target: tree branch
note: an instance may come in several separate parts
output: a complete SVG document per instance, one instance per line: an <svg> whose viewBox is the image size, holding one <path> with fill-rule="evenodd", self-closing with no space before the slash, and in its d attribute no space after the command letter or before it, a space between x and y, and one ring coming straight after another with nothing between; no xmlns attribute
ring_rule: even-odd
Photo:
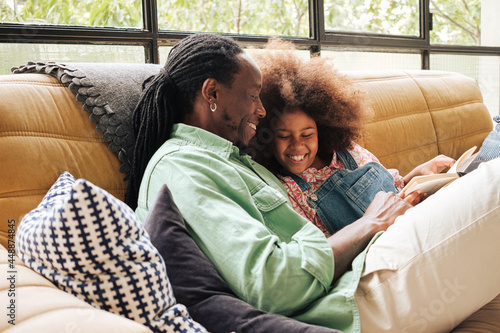
<svg viewBox="0 0 500 333"><path fill-rule="evenodd" d="M242 6L242 2L243 1L239 0L238 7L238 12L236 24L236 33L239 34L240 34L240 28L241 16Z"/></svg>
<svg viewBox="0 0 500 333"><path fill-rule="evenodd" d="M467 11L470 12L469 6L468 5L467 0L462 0L462 2Z"/></svg>
<svg viewBox="0 0 500 333"><path fill-rule="evenodd" d="M451 17L442 11L436 4L434 0L430 0L430 3L434 6L438 13L435 15L440 16L447 20L454 25L461 29L472 37L476 44L478 44L478 38L475 33L474 31L477 29L477 27L469 22L465 22L470 25L474 30L473 32L468 28Z"/></svg>
<svg viewBox="0 0 500 333"><path fill-rule="evenodd" d="M299 4L296 2L301 0L294 0L293 3L297 13L297 19L296 32L296 36L299 36L300 32L300 23L304 14L305 11L300 12L301 7L300 4Z"/></svg>

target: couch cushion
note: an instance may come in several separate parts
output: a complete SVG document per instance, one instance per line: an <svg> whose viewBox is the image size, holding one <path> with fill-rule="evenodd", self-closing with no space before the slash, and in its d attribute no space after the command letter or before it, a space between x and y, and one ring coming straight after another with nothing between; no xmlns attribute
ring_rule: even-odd
<svg viewBox="0 0 500 333"><path fill-rule="evenodd" d="M347 72L346 74L354 80L356 87L365 92L371 110L367 111L368 117L359 143L377 156L385 167L398 169L403 176L416 166L427 161L440 154L446 155L456 159L465 151L474 145L479 147L492 128L491 116L483 102L481 93L475 80L462 74L449 72L420 70L421 71L379 71Z"/></svg>
<svg viewBox="0 0 500 333"><path fill-rule="evenodd" d="M64 63L49 61L31 62L11 69L14 74L39 73L51 75L67 86L76 95L76 99L83 103L83 109L89 113L91 120L97 124L97 131L103 133L103 139L109 143L109 149L117 154L122 164L119 171L127 174L130 170L130 162L135 140L131 118L132 113L140 97L144 80L151 76L159 73L162 65L152 64L118 63Z"/></svg>
<svg viewBox="0 0 500 333"><path fill-rule="evenodd" d="M108 149L108 144L102 139L102 135L96 131L96 125L89 120L89 114L82 109L82 103L76 101L74 94L64 85L51 76L38 74L25 74L21 75L0 75L0 157L0 243L7 248L7 221L13 221L17 226L25 214L37 206L56 178L64 171L68 171L78 178L85 178L118 198L123 200L126 189L125 175L119 172L120 162L116 155Z"/></svg>
<svg viewBox="0 0 500 333"><path fill-rule="evenodd" d="M158 332L206 332L202 326L191 320L184 306L176 303L166 272L162 258L151 243L147 234L131 209L125 204L91 183L83 179L77 180L65 171L51 188L38 207L25 216L20 224L16 238L16 249L21 259L31 268L52 281L60 288L98 308L132 319L149 327Z"/></svg>
<svg viewBox="0 0 500 333"><path fill-rule="evenodd" d="M57 288L49 281L26 266L20 261L12 250L7 251L4 247L0 245L0 275L4 278L0 279L0 303L5 306L4 318L0 322L0 331L49 333L58 332L94 332L131 333L143 333L152 332L148 328L136 322L93 307L87 303Z"/></svg>
<svg viewBox="0 0 500 333"><path fill-rule="evenodd" d="M194 319L202 324L210 331L214 333L226 333L232 331L240 333L246 332L257 333L333 333L338 331L327 328L310 325L279 315L269 314L257 309L245 302L237 298L209 260L198 247L187 231L182 216L174 202L171 194L167 186L163 185L159 193L154 206L144 221L145 227L151 236L151 241L158 249L165 261L171 282L178 301L186 305Z"/></svg>

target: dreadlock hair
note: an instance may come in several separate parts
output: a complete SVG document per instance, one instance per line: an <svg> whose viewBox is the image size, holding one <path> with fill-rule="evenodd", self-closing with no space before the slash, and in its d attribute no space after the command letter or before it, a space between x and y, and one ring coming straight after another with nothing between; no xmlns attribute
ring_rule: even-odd
<svg viewBox="0 0 500 333"><path fill-rule="evenodd" d="M355 89L351 81L334 68L331 59L320 57L313 57L307 60L299 57L292 43L279 38L271 38L264 51L251 53L252 57L260 68L263 76L263 85L260 96L262 102L267 112L267 116L260 121L257 132L250 143L253 158L275 173L279 172L281 167L273 155L272 148L275 125L278 118L285 113L301 110L315 121L318 131L318 156L327 163L332 159L333 152L351 147L352 143L359 135L362 125L364 104L359 90Z"/></svg>
<svg viewBox="0 0 500 333"><path fill-rule="evenodd" d="M209 78L215 79L220 83L229 87L233 84L234 75L240 71L241 66L237 55L243 52L242 48L231 38L212 33L199 33L188 36L182 40L171 49L166 63L160 73L147 79L143 84L143 91L132 115L132 122L136 139L131 162L131 168L125 202L134 210L137 206L139 188L148 163L153 155L170 136L173 125L182 122L188 114L192 112L195 99L205 80Z"/></svg>

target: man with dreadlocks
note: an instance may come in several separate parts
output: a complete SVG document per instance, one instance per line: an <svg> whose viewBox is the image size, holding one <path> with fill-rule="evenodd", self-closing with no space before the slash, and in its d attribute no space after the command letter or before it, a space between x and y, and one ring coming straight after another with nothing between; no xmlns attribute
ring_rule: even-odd
<svg viewBox="0 0 500 333"><path fill-rule="evenodd" d="M137 140L126 201L135 208L139 219L144 220L163 184L168 186L194 240L238 296L260 309L285 315L306 322L350 332L370 331L382 332L448 331L500 294L500 261L496 259L500 251L500 177L496 176L500 160L486 162L479 169L413 208L392 193L378 193L362 218L327 238L321 231L298 214L288 202L286 192L276 177L241 151L255 134L259 120L267 114L259 98L262 82L261 70L232 39L214 34L193 34L173 47L163 71L148 81L133 117ZM405 247L394 248L395 239Z"/></svg>

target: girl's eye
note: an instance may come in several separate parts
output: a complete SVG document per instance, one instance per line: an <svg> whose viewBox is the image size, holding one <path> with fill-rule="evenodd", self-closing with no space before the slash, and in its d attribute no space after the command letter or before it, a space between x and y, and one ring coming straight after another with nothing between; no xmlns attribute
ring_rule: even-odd
<svg viewBox="0 0 500 333"><path fill-rule="evenodd" d="M277 138L284 140L289 138L290 136L277 135Z"/></svg>
<svg viewBox="0 0 500 333"><path fill-rule="evenodd" d="M312 133L310 134L305 134L301 136L304 138L310 138L314 135Z"/></svg>

